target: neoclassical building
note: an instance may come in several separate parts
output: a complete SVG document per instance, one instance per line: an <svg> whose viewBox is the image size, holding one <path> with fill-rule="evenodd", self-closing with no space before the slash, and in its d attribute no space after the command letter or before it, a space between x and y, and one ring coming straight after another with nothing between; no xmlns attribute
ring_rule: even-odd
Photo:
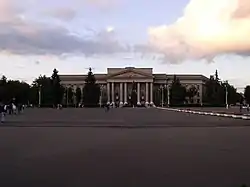
<svg viewBox="0 0 250 187"><path fill-rule="evenodd" d="M170 85L174 77L173 74L153 74L153 68L141 68L127 67L125 68L108 68L106 74L95 74L97 84L101 85L102 95L106 96L107 102L112 103L118 101L122 104L127 104L130 98L131 100L132 87L136 84L137 103L145 102L146 104L150 103L152 104L156 102L157 98L155 92L161 93L161 89L165 87L168 88L168 85ZM205 91L205 84L208 78L202 75L192 75L176 74L176 77L180 79L181 84L187 87L194 86L197 88L198 92L194 99L194 103L202 103L203 96ZM78 87L82 89L84 87L86 75L60 75L62 85L68 88L71 87L74 91Z"/></svg>

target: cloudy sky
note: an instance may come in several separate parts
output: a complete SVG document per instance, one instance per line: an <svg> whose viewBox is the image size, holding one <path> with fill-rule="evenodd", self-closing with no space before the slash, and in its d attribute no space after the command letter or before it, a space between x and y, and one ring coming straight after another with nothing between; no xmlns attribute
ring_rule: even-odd
<svg viewBox="0 0 250 187"><path fill-rule="evenodd" d="M153 67L155 73L202 74L208 76L218 70L221 78L227 80L239 88L250 83L250 35L250 0L244 0L151 0L145 1L139 0L23 0L0 0L0 59L1 73L10 78L17 78L30 82L36 77L42 74L50 75L53 68L57 68L61 74L73 74L86 73L90 65L97 73L105 72L107 67L124 67L128 66L141 67Z"/></svg>

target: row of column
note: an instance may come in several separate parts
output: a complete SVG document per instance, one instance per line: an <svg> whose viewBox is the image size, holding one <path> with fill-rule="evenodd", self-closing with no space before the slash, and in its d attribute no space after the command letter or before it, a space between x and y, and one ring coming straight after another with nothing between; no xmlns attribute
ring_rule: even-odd
<svg viewBox="0 0 250 187"><path fill-rule="evenodd" d="M121 82L120 85L120 94L119 99L120 97L120 102L123 103L127 103L127 96L128 98L127 91L127 83L125 82ZM107 91L108 99L108 103L110 103L110 85L111 83L111 99L113 104L115 101L115 95L114 82L110 83L108 82L107 85ZM148 99L149 97L149 83L150 85L150 103L153 103L153 83L150 83L146 82L146 103L149 103ZM141 99L140 90L140 84L138 81L137 86L137 102L140 103L140 97ZM124 85L124 92L123 91L123 83ZM124 102L123 102L123 98L124 98ZM123 92L124 94L123 96Z"/></svg>

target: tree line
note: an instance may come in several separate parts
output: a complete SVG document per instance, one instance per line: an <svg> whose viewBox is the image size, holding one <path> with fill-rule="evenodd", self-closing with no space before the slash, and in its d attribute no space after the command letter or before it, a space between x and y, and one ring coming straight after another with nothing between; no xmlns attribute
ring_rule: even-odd
<svg viewBox="0 0 250 187"><path fill-rule="evenodd" d="M60 78L56 69L54 69L51 78L44 75L37 78L33 81L31 85L25 82L16 80L9 80L3 75L0 81L0 102L7 104L11 102L14 97L18 103L27 104L31 104L35 106L48 107L55 107L59 104L67 105L68 106L72 106L76 103L82 102L85 106L91 107L98 105L99 101L100 93L100 87L96 84L96 80L94 75L91 70L88 72L88 76L85 80L85 86L82 90L78 87L75 93L72 88L66 88L62 86Z"/></svg>
<svg viewBox="0 0 250 187"><path fill-rule="evenodd" d="M99 105L100 93L100 88L96 81L95 77L91 69L89 70L88 75L85 80L85 85L83 89L77 88L75 93L72 88L65 88L62 86L60 78L56 69L54 69L51 77L44 76L40 76L34 80L32 84L30 85L25 82L16 80L8 80L4 75L0 81L0 102L9 103L14 97L17 102L25 104L32 104L36 106L40 105L48 107L55 106L58 104L64 104L62 105L72 106L77 103L82 103L88 107ZM229 104L243 103L245 99L246 103L250 103L250 85L246 86L245 91L243 95L237 92L236 88L228 83L220 80L218 76L218 72L216 71L215 76L210 76L210 80L206 81L202 104L207 105L225 106L226 100L226 90L228 94L227 99ZM162 92L163 94L163 102L167 104L168 96L168 90L169 90L169 103L172 105L182 105L188 101L192 103L194 98L198 93L197 87L192 86L188 89L180 83L180 79L175 75L172 82L169 86L169 89L165 87L160 90L154 90L154 103L159 106L162 101Z"/></svg>
<svg viewBox="0 0 250 187"><path fill-rule="evenodd" d="M217 69L214 75L210 76L209 80L205 83L203 91L201 94L203 94L202 97L203 98L201 102L203 106L226 106L226 99L228 104L235 104L239 103L244 104L243 102L250 103L250 85L246 86L245 89L244 94L238 93L236 88L232 85L225 81L220 80L218 74ZM191 105L201 105L193 103L194 97L198 95L198 89L194 86L187 88L180 83L180 79L176 76L174 76L173 82L169 85L169 89L165 87L161 89L154 90L154 100L156 105L160 105L162 102L167 103L168 99L168 90L169 92L169 102L171 106L178 105L182 105L185 103ZM163 98L161 97L163 93Z"/></svg>

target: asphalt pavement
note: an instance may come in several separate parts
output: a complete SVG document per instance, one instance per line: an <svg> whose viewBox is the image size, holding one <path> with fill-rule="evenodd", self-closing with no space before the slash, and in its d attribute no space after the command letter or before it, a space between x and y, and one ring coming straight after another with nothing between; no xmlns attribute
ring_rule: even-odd
<svg viewBox="0 0 250 187"><path fill-rule="evenodd" d="M52 187L63 186L76 187L80 186L97 187L101 186L116 187L120 186L147 187L185 186L222 187L239 187L243 184L250 184L250 152L248 144L250 140L250 132L249 121L212 116L203 116L155 109L129 108L113 109L106 113L103 109L65 109L61 110L49 109L27 109L24 114L16 116L7 116L7 122L0 127L0 186Z"/></svg>

